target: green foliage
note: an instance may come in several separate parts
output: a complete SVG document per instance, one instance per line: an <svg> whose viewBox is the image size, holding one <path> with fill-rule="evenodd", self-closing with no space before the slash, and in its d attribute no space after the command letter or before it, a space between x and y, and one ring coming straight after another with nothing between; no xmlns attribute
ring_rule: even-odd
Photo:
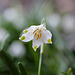
<svg viewBox="0 0 75 75"><path fill-rule="evenodd" d="M10 54L8 54L4 51L2 51L4 50L0 51L0 56L6 64L11 72L11 74L16 75L20 75L18 71L18 70L13 62L12 58L8 55Z"/></svg>
<svg viewBox="0 0 75 75"><path fill-rule="evenodd" d="M67 75L71 75L71 69L70 67L67 73Z"/></svg>
<svg viewBox="0 0 75 75"><path fill-rule="evenodd" d="M60 72L64 75L71 75L71 69L70 67L67 73L63 72Z"/></svg>
<svg viewBox="0 0 75 75"><path fill-rule="evenodd" d="M60 72L64 75L68 75L64 72Z"/></svg>
<svg viewBox="0 0 75 75"><path fill-rule="evenodd" d="M28 75L26 70L23 65L19 62L18 63L18 64L20 72L21 75Z"/></svg>

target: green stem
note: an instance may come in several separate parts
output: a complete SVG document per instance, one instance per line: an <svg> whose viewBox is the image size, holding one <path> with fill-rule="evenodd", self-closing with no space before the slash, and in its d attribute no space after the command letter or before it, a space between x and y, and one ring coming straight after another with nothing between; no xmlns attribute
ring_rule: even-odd
<svg viewBox="0 0 75 75"><path fill-rule="evenodd" d="M45 28L46 26L46 21L44 17L41 22L42 25L43 23Z"/></svg>
<svg viewBox="0 0 75 75"><path fill-rule="evenodd" d="M43 54L43 44L42 42L41 46L40 50L41 48L40 52L40 56L39 63L38 71L38 75L40 75L41 70L42 60L43 56L42 58Z"/></svg>
<svg viewBox="0 0 75 75"><path fill-rule="evenodd" d="M39 64L38 71L38 75L40 75L42 62L43 54L43 46L44 44L42 42L40 50L40 55ZM41 22L41 24L45 23L44 24L46 28L46 22L44 17Z"/></svg>

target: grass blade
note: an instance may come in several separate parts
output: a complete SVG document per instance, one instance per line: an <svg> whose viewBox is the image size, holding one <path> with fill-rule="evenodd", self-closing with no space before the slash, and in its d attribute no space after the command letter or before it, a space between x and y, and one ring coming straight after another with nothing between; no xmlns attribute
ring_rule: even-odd
<svg viewBox="0 0 75 75"><path fill-rule="evenodd" d="M1 57L4 61L13 75L20 75L18 70L14 64L11 57L3 50L1 52L0 50L0 55Z"/></svg>
<svg viewBox="0 0 75 75"><path fill-rule="evenodd" d="M27 73L23 65L19 62L18 63L21 75L27 75Z"/></svg>

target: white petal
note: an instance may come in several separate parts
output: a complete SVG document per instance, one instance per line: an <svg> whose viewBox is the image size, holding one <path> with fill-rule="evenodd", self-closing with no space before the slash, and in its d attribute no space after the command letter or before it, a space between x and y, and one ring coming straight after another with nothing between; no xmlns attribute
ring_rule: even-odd
<svg viewBox="0 0 75 75"><path fill-rule="evenodd" d="M33 33L36 29L37 26L31 26L27 29L23 30L24 33L31 33L29 32Z"/></svg>
<svg viewBox="0 0 75 75"><path fill-rule="evenodd" d="M42 25L38 25L39 29L43 28L44 26L44 24L40 24Z"/></svg>
<svg viewBox="0 0 75 75"><path fill-rule="evenodd" d="M37 39L36 36L33 40L33 49L36 51L37 48L41 45L42 41L42 39L35 40Z"/></svg>
<svg viewBox="0 0 75 75"><path fill-rule="evenodd" d="M44 27L44 24L40 24L42 25L39 25L39 27Z"/></svg>
<svg viewBox="0 0 75 75"><path fill-rule="evenodd" d="M34 37L35 36L31 33L27 34L23 34L19 39L23 41L23 42L27 42L31 41Z"/></svg>
<svg viewBox="0 0 75 75"><path fill-rule="evenodd" d="M45 44L46 43L52 43L51 39L52 35L50 31L49 30L46 30L42 31L42 38Z"/></svg>
<svg viewBox="0 0 75 75"><path fill-rule="evenodd" d="M27 42L31 41L34 37L33 31L34 32L35 31L37 26L31 26L27 29L23 30L23 34L22 35L19 39L23 41L23 42Z"/></svg>

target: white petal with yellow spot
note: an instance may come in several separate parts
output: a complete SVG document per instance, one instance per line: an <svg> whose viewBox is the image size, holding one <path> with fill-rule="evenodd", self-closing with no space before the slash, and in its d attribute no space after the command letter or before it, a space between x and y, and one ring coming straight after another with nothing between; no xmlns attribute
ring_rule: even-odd
<svg viewBox="0 0 75 75"><path fill-rule="evenodd" d="M42 39L35 40L38 38L34 38L33 41L33 46L32 46L35 51L36 51L37 48L41 45L42 41Z"/></svg>
<svg viewBox="0 0 75 75"><path fill-rule="evenodd" d="M35 36L31 33L27 34L23 34L19 39L23 41L23 42L27 42L31 41L34 37Z"/></svg>
<svg viewBox="0 0 75 75"><path fill-rule="evenodd" d="M36 28L36 26L31 26L27 29L23 30L23 33L33 33L33 32Z"/></svg>
<svg viewBox="0 0 75 75"><path fill-rule="evenodd" d="M51 39L52 35L50 31L48 30L44 31L42 33L43 36L42 37L44 43L52 43Z"/></svg>
<svg viewBox="0 0 75 75"><path fill-rule="evenodd" d="M23 30L23 34L22 35L19 39L23 41L23 42L27 42L31 41L34 37L33 32L36 28L36 26L31 26L27 29Z"/></svg>

